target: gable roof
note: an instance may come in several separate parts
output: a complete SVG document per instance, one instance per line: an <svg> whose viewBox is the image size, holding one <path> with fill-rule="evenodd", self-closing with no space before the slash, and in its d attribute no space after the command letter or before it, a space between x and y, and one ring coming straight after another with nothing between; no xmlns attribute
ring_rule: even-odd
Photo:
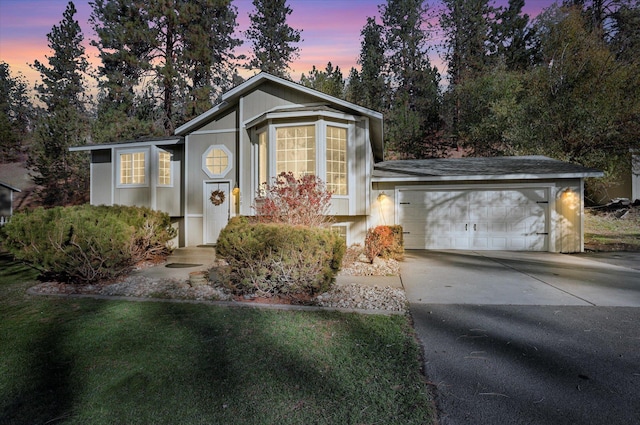
<svg viewBox="0 0 640 425"><path fill-rule="evenodd" d="M215 117L219 112L223 111L237 102L239 98L266 82L271 82L306 94L313 97L333 108L364 116L369 119L370 137L375 159L380 162L383 158L383 114L304 86L295 82L281 78L265 72L261 72L232 89L222 95L221 101L209 110L179 127L174 131L177 136L184 136L190 132L204 125Z"/></svg>
<svg viewBox="0 0 640 425"><path fill-rule="evenodd" d="M415 160L399 160L382 162L374 165L373 181L448 181L481 180L534 179L602 177L604 173L596 169L553 159L543 156L514 156L510 157L450 158Z"/></svg>

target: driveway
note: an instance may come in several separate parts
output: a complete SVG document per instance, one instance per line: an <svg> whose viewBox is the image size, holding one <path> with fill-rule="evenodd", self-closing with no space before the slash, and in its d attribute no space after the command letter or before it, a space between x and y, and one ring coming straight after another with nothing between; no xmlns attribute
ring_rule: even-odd
<svg viewBox="0 0 640 425"><path fill-rule="evenodd" d="M545 253L409 251L400 271L417 333L423 345L425 374L435 388L441 424L640 424L640 271L583 255L566 255ZM640 263L640 254L627 259L632 266Z"/></svg>

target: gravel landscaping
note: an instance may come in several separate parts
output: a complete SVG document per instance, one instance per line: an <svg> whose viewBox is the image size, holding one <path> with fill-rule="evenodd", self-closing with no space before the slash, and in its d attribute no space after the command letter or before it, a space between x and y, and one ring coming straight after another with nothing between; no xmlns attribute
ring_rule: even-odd
<svg viewBox="0 0 640 425"><path fill-rule="evenodd" d="M404 291L397 288L362 285L353 283L337 284L329 291L319 295L312 299L281 298L235 297L213 282L207 280L204 284L192 282L188 279L154 279L139 275L131 275L114 283L79 285L50 282L42 283L31 289L32 293L47 294L74 294L169 299L212 301L263 302L273 304L300 304L331 308L350 309L380 310L392 312L406 312L407 301ZM358 247L350 247L350 253L340 273L343 276L397 276L399 272L399 261L391 260L376 259L372 265L360 254ZM215 276L215 267L208 274ZM221 263L217 262L213 265L219 267Z"/></svg>

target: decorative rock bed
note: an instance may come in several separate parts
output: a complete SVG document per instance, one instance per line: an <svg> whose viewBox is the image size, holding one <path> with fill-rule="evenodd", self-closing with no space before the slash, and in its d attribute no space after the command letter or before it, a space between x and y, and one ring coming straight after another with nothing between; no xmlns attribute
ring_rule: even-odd
<svg viewBox="0 0 640 425"><path fill-rule="evenodd" d="M235 297L208 279L215 280L217 267L223 266L222 262L216 261L210 271L198 271L189 273L189 279L154 279L138 275L130 275L115 283L80 285L46 282L32 288L30 292L42 294L74 294L152 298L219 301L259 302L312 305L331 308L351 309L380 310L394 312L406 312L407 300L403 290L389 287L367 286L355 284L337 284L329 291L319 295L312 299L280 298ZM339 275L350 276L399 275L399 263L394 260L380 260L372 264L355 254L356 259L344 265Z"/></svg>

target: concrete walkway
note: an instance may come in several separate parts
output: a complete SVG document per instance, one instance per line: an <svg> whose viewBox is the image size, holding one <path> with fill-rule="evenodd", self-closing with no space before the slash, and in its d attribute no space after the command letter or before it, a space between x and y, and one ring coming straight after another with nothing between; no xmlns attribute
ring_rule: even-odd
<svg viewBox="0 0 640 425"><path fill-rule="evenodd" d="M139 270L133 272L132 275L141 275L153 279L170 278L188 280L190 272L196 271L207 270L210 268L215 260L215 247L208 245L203 246L182 248L176 248L164 264Z"/></svg>

